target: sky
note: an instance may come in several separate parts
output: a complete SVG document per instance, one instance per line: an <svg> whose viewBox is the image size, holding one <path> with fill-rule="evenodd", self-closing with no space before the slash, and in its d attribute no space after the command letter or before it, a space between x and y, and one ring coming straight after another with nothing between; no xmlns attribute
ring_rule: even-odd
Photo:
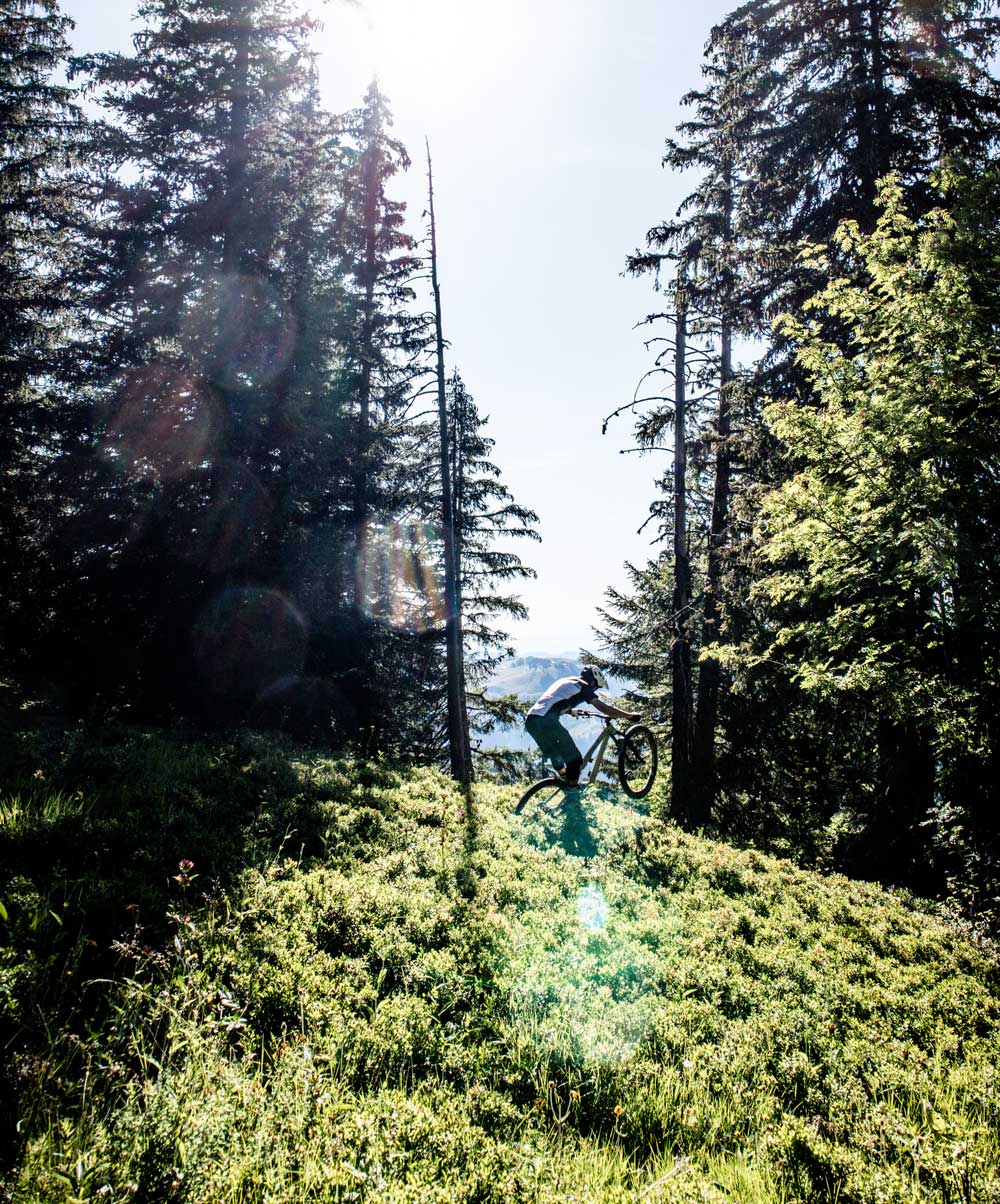
<svg viewBox="0 0 1000 1204"><path fill-rule="evenodd" d="M640 534L658 479L671 469L667 454L619 454L630 445L630 423L619 418L603 436L602 419L630 398L653 357L643 344L652 331L635 325L660 305L649 279L623 279L624 257L643 242L648 228L672 214L694 183L660 167L665 139L685 116L680 97L700 84L701 52L711 27L735 6L735 0L512 0L489 4L481 0L333 0L310 8L323 27L316 34L323 99L334 112L356 107L374 73L395 114L395 131L415 162L395 193L408 204L410 233L421 234L426 189L425 136L433 156L440 281L449 370L458 367L495 441L494 458L517 501L539 513L541 544L522 541L517 549L539 576L520 588L531 617L510 629L518 652L567 652L598 646L593 630L608 587L626 588L625 561L642 565L656 551L652 524ZM128 48L134 0L64 0L63 9L77 24L71 41L77 52Z"/></svg>

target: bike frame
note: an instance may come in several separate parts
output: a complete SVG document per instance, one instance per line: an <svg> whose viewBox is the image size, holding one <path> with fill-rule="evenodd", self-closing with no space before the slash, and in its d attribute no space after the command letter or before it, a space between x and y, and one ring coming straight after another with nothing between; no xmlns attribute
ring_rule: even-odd
<svg viewBox="0 0 1000 1204"><path fill-rule="evenodd" d="M592 758L595 758L593 768L588 776L586 784L596 781L602 767L608 744L613 741L615 737L621 735L614 726L614 718L596 712L574 711L568 713L574 716L599 718L604 721L604 728L594 741L584 756L581 765L581 773L590 763Z"/></svg>

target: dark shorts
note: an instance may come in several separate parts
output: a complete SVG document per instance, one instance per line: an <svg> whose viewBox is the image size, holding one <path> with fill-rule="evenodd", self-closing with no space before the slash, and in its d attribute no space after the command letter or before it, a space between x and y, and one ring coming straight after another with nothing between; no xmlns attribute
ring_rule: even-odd
<svg viewBox="0 0 1000 1204"><path fill-rule="evenodd" d="M540 716L527 716L525 723L525 729L538 745L542 752L557 768L565 765L574 759L580 757L579 750L569 733L563 726L558 715L549 715Z"/></svg>

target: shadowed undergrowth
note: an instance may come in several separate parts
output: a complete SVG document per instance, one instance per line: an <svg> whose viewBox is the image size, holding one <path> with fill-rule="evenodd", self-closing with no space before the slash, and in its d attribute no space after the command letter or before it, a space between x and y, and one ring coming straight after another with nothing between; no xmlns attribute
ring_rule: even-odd
<svg viewBox="0 0 1000 1204"><path fill-rule="evenodd" d="M0 801L0 1008L8 1037L4 1050L5 1197L14 1201L586 1201L759 1202L1000 1201L997 972L989 951L915 901L682 834L631 810L616 793L590 794L555 815L511 816L516 790L477 786L470 806L440 774L336 761L257 736L198 743L133 732L88 739L58 732L9 735Z"/></svg>

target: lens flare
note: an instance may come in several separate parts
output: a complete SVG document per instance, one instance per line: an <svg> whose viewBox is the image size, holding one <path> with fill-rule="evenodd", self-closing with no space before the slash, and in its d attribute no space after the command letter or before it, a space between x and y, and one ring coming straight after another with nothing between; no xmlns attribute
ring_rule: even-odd
<svg viewBox="0 0 1000 1204"><path fill-rule="evenodd" d="M591 931L601 931L605 929L610 911L609 905L603 893L595 883L591 883L586 887L580 890L577 900L577 913L582 926Z"/></svg>
<svg viewBox="0 0 1000 1204"><path fill-rule="evenodd" d="M652 1029L662 970L655 950L646 944L630 913L635 909L630 905L619 919L600 885L590 880L554 914L527 920L516 945L518 951L511 969L511 1005L535 1045L548 1056L611 1063L622 1062L633 1055Z"/></svg>
<svg viewBox="0 0 1000 1204"><path fill-rule="evenodd" d="M98 428L101 432L99 451L104 459L132 475L145 479L168 480L190 473L203 464L210 451L218 426L218 404L210 388L197 375L179 366L157 363L131 372L123 379L105 415L96 415Z"/></svg>
<svg viewBox="0 0 1000 1204"><path fill-rule="evenodd" d="M357 596L364 599L364 608L370 616L401 631L421 633L443 625L446 611L439 576L439 535L433 524L392 521L384 524L370 523L365 525L356 562Z"/></svg>
<svg viewBox="0 0 1000 1204"><path fill-rule="evenodd" d="M255 475L244 466L232 460L223 460L214 465L208 477L208 496L198 512L185 523L186 531L177 535L177 554L183 559L215 573L223 572L249 560L261 545L273 512L273 505L270 497Z"/></svg>
<svg viewBox="0 0 1000 1204"><path fill-rule="evenodd" d="M186 316L184 326L186 336L200 351L205 362L212 365L211 374L218 385L227 389L254 391L273 382L289 362L295 343L296 321L274 287L258 277L230 274L212 278Z"/></svg>
<svg viewBox="0 0 1000 1204"><path fill-rule="evenodd" d="M193 640L195 658L206 683L213 693L229 697L255 699L281 679L296 677L301 673L305 658L307 630L305 621L289 600L277 591L252 588L233 588L225 591L209 603L196 622Z"/></svg>

